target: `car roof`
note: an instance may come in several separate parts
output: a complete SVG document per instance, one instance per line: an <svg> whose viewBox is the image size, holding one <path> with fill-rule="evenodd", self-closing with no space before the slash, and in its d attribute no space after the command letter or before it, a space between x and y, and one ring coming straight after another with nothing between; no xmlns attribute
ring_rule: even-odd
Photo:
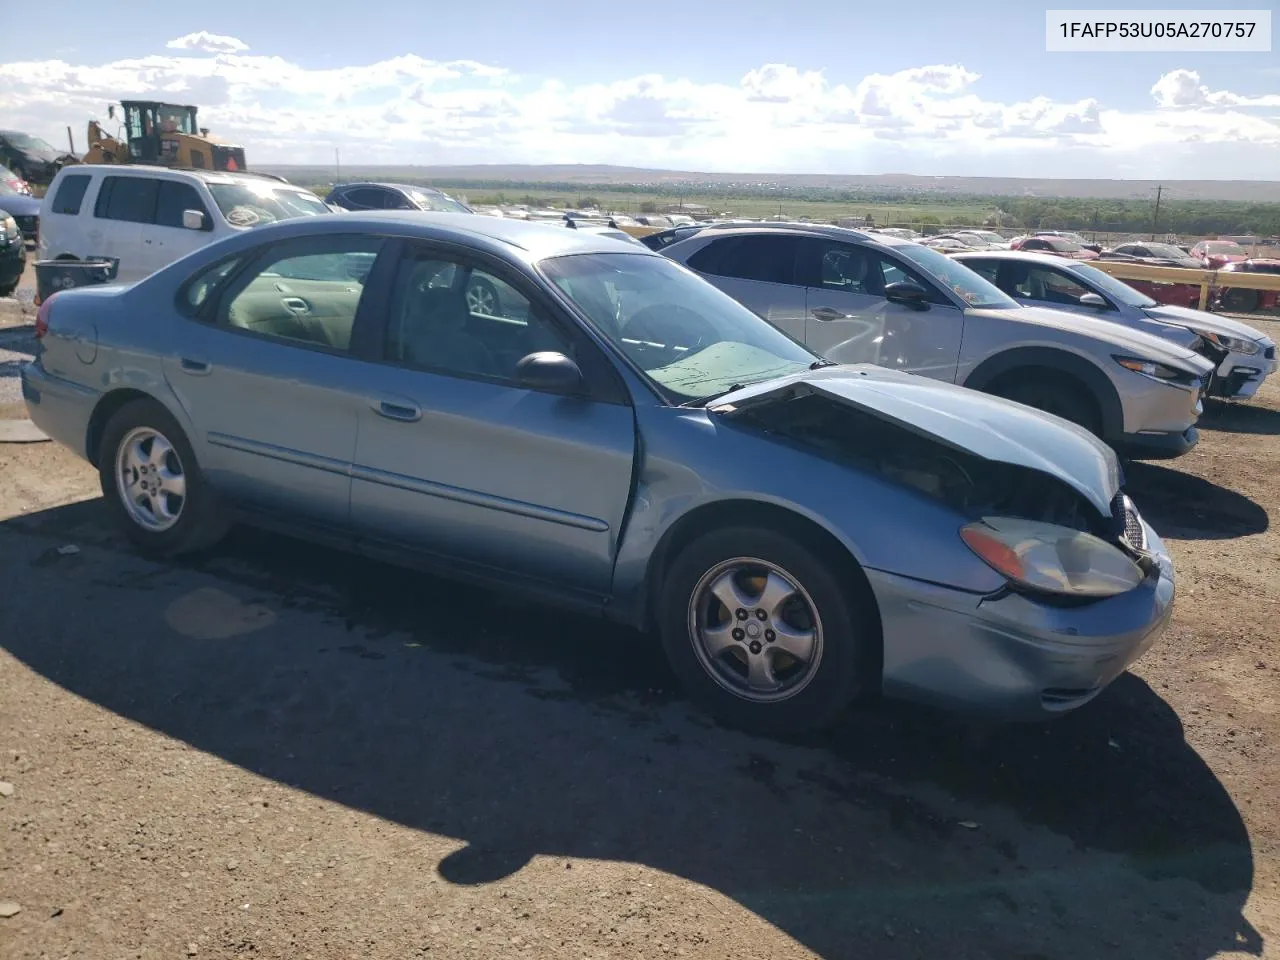
<svg viewBox="0 0 1280 960"><path fill-rule="evenodd" d="M445 192L435 187L404 183L372 181L359 181L357 182L349 182L335 185L332 190L342 190L359 187L363 188L375 187L404 190L415 190L419 192L441 194Z"/></svg>
<svg viewBox="0 0 1280 960"><path fill-rule="evenodd" d="M891 235L873 234L858 230L830 225L795 222L774 223L727 223L722 225L708 224L694 236L698 238L709 235L724 236L763 234L797 234L829 239L866 241L892 247L914 244L914 241L898 238Z"/></svg>
<svg viewBox="0 0 1280 960"><path fill-rule="evenodd" d="M1001 260L1031 263L1037 263L1062 269L1067 269L1087 263L1087 261L1071 260L1052 255L1029 251L986 250L982 251L961 252L953 255L953 259L960 261L971 260Z"/></svg>
<svg viewBox="0 0 1280 960"><path fill-rule="evenodd" d="M342 232L390 232L397 236L439 241L453 239L532 263L547 258L573 254L622 253L663 258L639 244L619 248L620 240L591 231L567 229L560 223L517 220L464 213L416 211L347 212L291 219L255 228L251 233L260 239L277 233L290 236L331 233L335 227L329 217L341 217Z"/></svg>
<svg viewBox="0 0 1280 960"><path fill-rule="evenodd" d="M170 167L146 164L72 164L62 168L58 174L94 173L100 171L115 176L171 176L176 178L191 177L200 179L207 183L260 183L267 181L298 191L309 192L306 188L280 180L274 177L249 171L226 171Z"/></svg>

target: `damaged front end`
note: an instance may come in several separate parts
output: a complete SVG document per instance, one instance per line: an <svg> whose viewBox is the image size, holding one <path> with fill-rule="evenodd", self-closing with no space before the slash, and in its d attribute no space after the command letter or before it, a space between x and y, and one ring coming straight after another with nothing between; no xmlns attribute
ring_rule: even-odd
<svg viewBox="0 0 1280 960"><path fill-rule="evenodd" d="M983 553L981 534L1001 535L985 525L990 518L1031 522L1037 529L1062 528L1062 537L1071 530L1119 548L1144 577L1158 569L1157 559L1149 552L1144 524L1127 496L1121 493L1119 467L1110 451L1093 437L1081 437L1075 428L1016 405L968 390L889 371L851 375L846 367L841 376L798 379L761 392L732 394L710 408L709 413L735 420L781 441L916 491L950 506L979 536L960 535L990 564L992 555ZM1009 578L1037 592L1081 599L1108 594L1038 583L1017 565ZM1076 545L1059 543L1048 548L1079 557L1079 563L1098 563L1098 555L1079 551ZM1007 532L1016 548L1027 539Z"/></svg>

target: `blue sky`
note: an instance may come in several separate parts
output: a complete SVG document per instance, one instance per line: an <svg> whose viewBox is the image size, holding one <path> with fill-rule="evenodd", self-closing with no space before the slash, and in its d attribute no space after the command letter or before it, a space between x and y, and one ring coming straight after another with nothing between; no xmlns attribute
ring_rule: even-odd
<svg viewBox="0 0 1280 960"><path fill-rule="evenodd" d="M63 144L67 123L82 141L85 121L119 97L150 95L196 103L214 132L245 144L252 162L328 162L337 146L349 162L602 162L710 170L1126 177L1275 178L1280 167L1280 59L1276 53L1196 54L1049 54L1044 51L1044 5L919 0L902 5L844 0L711 0L630 8L571 0L437 4L416 14L403 1L228 3L207 6L130 0L128 15L102 16L102 3L60 0L57 30L31 29L30 18L6 5L0 16L0 122ZM1247 6L1199 2L1200 9Z"/></svg>

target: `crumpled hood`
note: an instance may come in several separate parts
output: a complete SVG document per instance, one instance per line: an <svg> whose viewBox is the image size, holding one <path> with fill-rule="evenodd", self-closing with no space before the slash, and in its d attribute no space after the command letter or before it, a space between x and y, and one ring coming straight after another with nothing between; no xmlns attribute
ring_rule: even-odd
<svg viewBox="0 0 1280 960"><path fill-rule="evenodd" d="M712 415L729 416L757 405L784 401L813 392L834 402L874 415L954 448L988 459L1040 471L1075 489L1105 516L1111 516L1111 501L1119 490L1121 473L1113 450L1083 428L1019 404L934 379L867 364L827 367L746 387L721 397L707 408Z"/></svg>
<svg viewBox="0 0 1280 960"><path fill-rule="evenodd" d="M1204 375L1213 366L1193 351L1170 340L1107 320L1085 314L1042 307L1020 307L1015 310L994 310L976 309L965 312L995 317L1013 317L1021 321L1087 336L1092 339L1110 343L1129 355L1182 369L1198 377Z"/></svg>
<svg viewBox="0 0 1280 960"><path fill-rule="evenodd" d="M1272 342L1258 330L1240 321L1208 312L1189 308L1169 305L1160 305L1143 309L1149 317L1163 322L1181 325L1193 329L1253 341Z"/></svg>

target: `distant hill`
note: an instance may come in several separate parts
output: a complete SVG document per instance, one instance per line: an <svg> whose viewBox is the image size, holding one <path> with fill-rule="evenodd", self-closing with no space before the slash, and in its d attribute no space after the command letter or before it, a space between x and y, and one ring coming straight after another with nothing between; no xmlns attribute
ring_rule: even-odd
<svg viewBox="0 0 1280 960"><path fill-rule="evenodd" d="M1158 185L1163 185L1167 196L1180 200L1229 201L1252 203L1280 203L1280 181L1216 180L1133 180L920 176L901 174L859 175L743 173L730 174L659 170L605 165L541 165L495 164L487 165L417 166L342 165L342 179L439 181L454 184L564 184L599 189L611 187L648 188L656 193L705 190L759 194L825 190L937 197L941 195L1095 199L1152 199ZM321 183L333 180L333 167L290 165L272 165L255 168L301 183Z"/></svg>

